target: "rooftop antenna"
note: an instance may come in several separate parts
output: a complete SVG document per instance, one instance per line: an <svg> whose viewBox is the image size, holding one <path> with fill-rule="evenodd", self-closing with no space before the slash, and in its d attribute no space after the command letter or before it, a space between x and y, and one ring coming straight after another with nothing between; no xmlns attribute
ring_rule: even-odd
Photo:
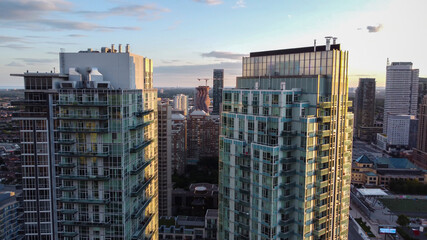
<svg viewBox="0 0 427 240"><path fill-rule="evenodd" d="M387 58L387 66L390 66L389 58Z"/></svg>
<svg viewBox="0 0 427 240"><path fill-rule="evenodd" d="M198 78L198 81L200 81L204 80L205 82L205 86L208 86L207 83L210 79L208 78L203 78L205 79Z"/></svg>

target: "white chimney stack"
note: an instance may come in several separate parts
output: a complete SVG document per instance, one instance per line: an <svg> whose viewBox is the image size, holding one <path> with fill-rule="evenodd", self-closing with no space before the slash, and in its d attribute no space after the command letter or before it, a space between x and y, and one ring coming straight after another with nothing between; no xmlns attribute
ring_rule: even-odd
<svg viewBox="0 0 427 240"><path fill-rule="evenodd" d="M118 52L121 53L122 51L122 44L119 44L118 48Z"/></svg>
<svg viewBox="0 0 427 240"><path fill-rule="evenodd" d="M115 52L114 45L115 44L111 44L111 52L114 53Z"/></svg>
<svg viewBox="0 0 427 240"><path fill-rule="evenodd" d="M330 51L330 41L332 37L331 36L327 36L326 38L325 36L326 42L326 51Z"/></svg>
<svg viewBox="0 0 427 240"><path fill-rule="evenodd" d="M337 38L337 37L333 37L333 43L335 46Z"/></svg>
<svg viewBox="0 0 427 240"><path fill-rule="evenodd" d="M125 48L127 54L128 53L130 52L130 48L129 44L126 44L126 50Z"/></svg>

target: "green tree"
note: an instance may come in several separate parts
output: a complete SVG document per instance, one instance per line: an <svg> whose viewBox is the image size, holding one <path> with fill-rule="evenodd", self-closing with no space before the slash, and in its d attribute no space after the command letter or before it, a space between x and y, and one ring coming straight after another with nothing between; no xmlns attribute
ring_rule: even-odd
<svg viewBox="0 0 427 240"><path fill-rule="evenodd" d="M404 215L399 215L397 220L396 223L403 227L408 225L410 222L410 220Z"/></svg>

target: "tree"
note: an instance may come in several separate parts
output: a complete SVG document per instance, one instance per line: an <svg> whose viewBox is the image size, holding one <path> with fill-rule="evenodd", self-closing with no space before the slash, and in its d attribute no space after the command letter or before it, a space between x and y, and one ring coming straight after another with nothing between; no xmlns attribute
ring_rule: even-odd
<svg viewBox="0 0 427 240"><path fill-rule="evenodd" d="M410 222L410 220L404 215L399 215L397 220L396 223L403 227L408 225Z"/></svg>

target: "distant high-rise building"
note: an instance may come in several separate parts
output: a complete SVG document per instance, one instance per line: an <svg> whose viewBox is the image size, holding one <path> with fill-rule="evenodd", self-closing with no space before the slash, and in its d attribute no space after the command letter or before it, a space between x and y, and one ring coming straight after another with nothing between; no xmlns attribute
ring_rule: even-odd
<svg viewBox="0 0 427 240"><path fill-rule="evenodd" d="M158 167L159 189L159 216L171 216L172 214L172 148L172 107L167 103L163 103L159 102L158 107Z"/></svg>
<svg viewBox="0 0 427 240"><path fill-rule="evenodd" d="M386 93L384 107L384 111L383 132L388 135L387 131L388 119L390 115L417 115L418 95L419 73L419 69L412 69L412 62L394 62L387 66L386 83Z"/></svg>
<svg viewBox="0 0 427 240"><path fill-rule="evenodd" d="M356 90L354 106L355 112L355 123L354 121L355 129L355 136L364 141L375 141L377 133L382 132L382 126L375 126L375 107L376 99L375 95L376 91L376 83L374 78L359 78L359 85Z"/></svg>
<svg viewBox="0 0 427 240"><path fill-rule="evenodd" d="M424 96L427 96L427 78L425 77L423 78L419 77L419 81L418 94L418 105L422 103Z"/></svg>
<svg viewBox="0 0 427 240"><path fill-rule="evenodd" d="M424 169L427 169L427 94L423 99L422 103L420 104L418 128L417 145L416 149L414 149L414 153L413 162L418 166Z"/></svg>
<svg viewBox="0 0 427 240"><path fill-rule="evenodd" d="M158 239L157 127L157 90L152 87L152 60L130 53L127 45L125 53L114 49L102 48L102 52L89 50L76 53L60 53L60 73L28 73L14 75L24 77L25 100L20 103L24 106L23 111L15 115L21 126L20 131L21 135L24 202L25 239L31 240L36 239L54 240L59 239L132 239L148 238Z"/></svg>
<svg viewBox="0 0 427 240"><path fill-rule="evenodd" d="M221 114L221 126L219 164L219 222L218 239L230 240L239 239L347 239L348 234L353 128L353 114L346 111L349 105L347 67L348 52L340 50L340 44L330 45L330 38L325 46L299 48L250 53L250 57L243 57L243 76L237 78L236 89L223 89L223 110Z"/></svg>
<svg viewBox="0 0 427 240"><path fill-rule="evenodd" d="M186 116L188 112L188 96L183 94L179 94L174 97L173 105L174 103L174 108L175 110L179 110L183 111L183 115Z"/></svg>
<svg viewBox="0 0 427 240"><path fill-rule="evenodd" d="M201 156L202 157L218 157L218 146L219 128L220 122L219 117L214 115L210 116L205 111L197 110L192 112L189 116L188 121L188 151L187 158L199 160Z"/></svg>
<svg viewBox="0 0 427 240"><path fill-rule="evenodd" d="M213 72L213 109L212 114L215 115L219 115L220 111L220 107L222 102L222 92L224 84L224 69L214 69Z"/></svg>
<svg viewBox="0 0 427 240"><path fill-rule="evenodd" d="M410 140L416 140L416 135L417 123L418 121L415 116L411 115L389 115L388 123L387 128L388 126L387 133L387 142L388 146L402 146L415 147L415 142Z"/></svg>
<svg viewBox="0 0 427 240"><path fill-rule="evenodd" d="M183 174L185 170L187 150L187 120L185 116L181 114L172 114L172 130L171 134L172 144L171 142L172 148L172 169L173 173Z"/></svg>
<svg viewBox="0 0 427 240"><path fill-rule="evenodd" d="M201 110L208 114L209 114L210 99L209 96L209 86L200 86L196 88L197 93L196 94L195 101L194 99L195 110Z"/></svg>
<svg viewBox="0 0 427 240"><path fill-rule="evenodd" d="M21 233L24 229L23 228L24 226L21 221L22 215L21 208L21 204L17 201L16 196L16 192L11 191L7 191L1 190L0 193L0 239L9 240L18 240L22 239Z"/></svg>

